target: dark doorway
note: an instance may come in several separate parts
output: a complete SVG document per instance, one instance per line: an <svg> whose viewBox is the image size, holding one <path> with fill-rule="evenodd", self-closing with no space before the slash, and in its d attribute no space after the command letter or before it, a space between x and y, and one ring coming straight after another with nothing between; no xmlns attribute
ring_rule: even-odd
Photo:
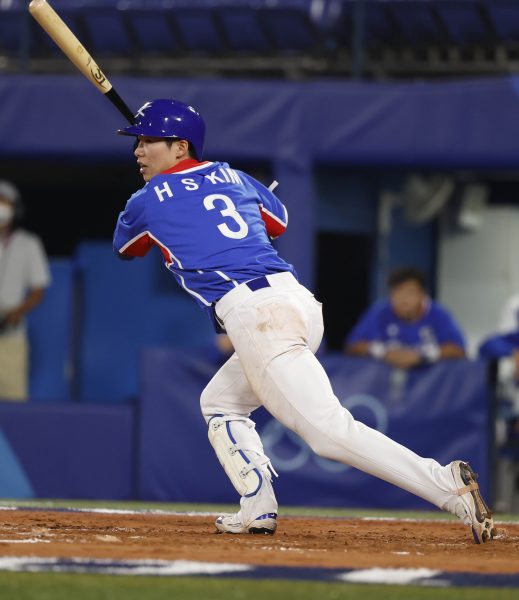
<svg viewBox="0 0 519 600"><path fill-rule="evenodd" d="M329 351L342 349L345 338L357 321L360 315L370 305L370 293L373 250L373 240L370 235L362 234L320 232L317 241L317 285L316 296L323 304L326 346Z"/></svg>

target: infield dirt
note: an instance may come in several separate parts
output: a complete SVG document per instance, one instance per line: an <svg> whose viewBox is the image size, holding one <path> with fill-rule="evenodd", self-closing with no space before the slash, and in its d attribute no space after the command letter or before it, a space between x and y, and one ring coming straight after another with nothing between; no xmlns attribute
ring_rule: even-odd
<svg viewBox="0 0 519 600"><path fill-rule="evenodd" d="M88 558L189 560L262 565L355 568L384 567L388 568L421 567L456 572L519 573L519 524L498 524L497 538L483 545L474 544L469 528L455 521L425 521L331 518L280 517L278 530L274 536L216 534L213 516L138 514L104 514L80 512L30 511L17 510L0 512L0 556L74 557Z"/></svg>

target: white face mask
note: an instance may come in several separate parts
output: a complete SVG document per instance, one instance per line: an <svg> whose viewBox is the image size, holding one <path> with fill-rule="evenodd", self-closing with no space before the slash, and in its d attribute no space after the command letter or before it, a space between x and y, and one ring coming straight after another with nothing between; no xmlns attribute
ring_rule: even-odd
<svg viewBox="0 0 519 600"><path fill-rule="evenodd" d="M14 215L14 208L11 204L0 203L0 226L9 224L12 220Z"/></svg>

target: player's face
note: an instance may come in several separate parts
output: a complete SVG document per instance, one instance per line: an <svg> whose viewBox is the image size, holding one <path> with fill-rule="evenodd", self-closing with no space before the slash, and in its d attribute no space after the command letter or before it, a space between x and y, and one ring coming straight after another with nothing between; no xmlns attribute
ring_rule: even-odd
<svg viewBox="0 0 519 600"><path fill-rule="evenodd" d="M7 199L1 196L0 197L0 232L2 232L10 227L14 216L14 207L12 203Z"/></svg>
<svg viewBox="0 0 519 600"><path fill-rule="evenodd" d="M425 292L418 282L411 280L399 284L390 290L390 301L394 311L398 317L404 320L414 320L421 316L425 303L427 297Z"/></svg>
<svg viewBox="0 0 519 600"><path fill-rule="evenodd" d="M175 141L170 145L162 138L139 136L134 153L143 179L147 182L154 176L167 170L175 165L183 159L179 157L179 141Z"/></svg>

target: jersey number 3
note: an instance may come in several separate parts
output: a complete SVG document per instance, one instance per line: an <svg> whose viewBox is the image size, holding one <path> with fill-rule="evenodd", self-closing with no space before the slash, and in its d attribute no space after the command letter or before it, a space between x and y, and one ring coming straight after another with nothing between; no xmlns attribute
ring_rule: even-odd
<svg viewBox="0 0 519 600"><path fill-rule="evenodd" d="M238 230L231 229L226 223L221 223L217 226L220 232L226 237L236 239L241 239L247 236L248 230L248 226L242 217L238 212L233 202L228 196L220 194L212 194L204 198L204 207L208 210L213 210L215 208L215 201L221 201L225 206L219 213L224 217L228 217L234 220L238 226Z"/></svg>

